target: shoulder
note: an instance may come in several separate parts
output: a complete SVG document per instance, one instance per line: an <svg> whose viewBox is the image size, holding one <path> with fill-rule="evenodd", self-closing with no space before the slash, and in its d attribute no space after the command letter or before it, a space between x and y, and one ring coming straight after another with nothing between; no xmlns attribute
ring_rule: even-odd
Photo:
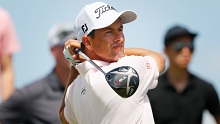
<svg viewBox="0 0 220 124"><path fill-rule="evenodd" d="M45 93L45 84L43 87L43 83L42 80L36 80L38 81L31 82L25 86L21 88L16 89L15 91L9 98L5 103L6 104L10 105L10 103L13 107L13 105L16 106L22 105L24 109L25 107L23 106L26 106L30 103L34 101L32 100L35 99L41 94Z"/></svg>
<svg viewBox="0 0 220 124"><path fill-rule="evenodd" d="M7 18L9 18L9 14L5 9L0 7L0 17Z"/></svg>
<svg viewBox="0 0 220 124"><path fill-rule="evenodd" d="M3 25L10 23L8 22L12 22L11 21L9 13L5 10L6 9L0 8L0 18L1 18L0 22L4 22L5 23L0 23L1 24L5 24Z"/></svg>
<svg viewBox="0 0 220 124"><path fill-rule="evenodd" d="M191 76L190 74L191 78L190 82L194 84L197 90L201 92L201 93L205 93L203 94L208 97L213 96L217 94L217 92L213 84L212 83L205 80L200 77L199 77L195 75L191 74Z"/></svg>
<svg viewBox="0 0 220 124"><path fill-rule="evenodd" d="M133 55L131 56L127 56L123 57L120 59L119 59L117 63L121 64L119 63L126 64L131 64L140 65L138 66L144 65L145 67L146 63L151 63L151 64L155 63L156 65L156 61L150 56L143 56L145 57L141 56L137 56Z"/></svg>
<svg viewBox="0 0 220 124"><path fill-rule="evenodd" d="M32 99L42 94L44 94L47 89L48 89L49 85L48 82L49 84L49 75L48 75L44 77L36 80L32 82L31 82L27 85L20 89L16 90L16 92L20 95L25 98L29 98Z"/></svg>
<svg viewBox="0 0 220 124"><path fill-rule="evenodd" d="M210 82L196 75L192 74L190 74L190 81L201 87L205 88L209 88L213 87L213 84Z"/></svg>

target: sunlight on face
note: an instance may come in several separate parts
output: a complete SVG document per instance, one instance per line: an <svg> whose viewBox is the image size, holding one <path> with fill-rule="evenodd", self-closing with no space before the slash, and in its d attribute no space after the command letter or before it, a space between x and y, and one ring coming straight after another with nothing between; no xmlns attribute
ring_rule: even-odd
<svg viewBox="0 0 220 124"><path fill-rule="evenodd" d="M118 60L120 58L124 56L124 41L123 26L120 19L117 19L114 23L107 27L100 29L96 30L95 33L95 37L92 41L91 43L92 47L92 50L97 57L98 59L110 62L114 62Z"/></svg>

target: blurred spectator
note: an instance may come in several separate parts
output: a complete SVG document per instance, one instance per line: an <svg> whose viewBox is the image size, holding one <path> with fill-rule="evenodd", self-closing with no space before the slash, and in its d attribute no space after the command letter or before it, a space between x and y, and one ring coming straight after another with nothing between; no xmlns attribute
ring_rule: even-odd
<svg viewBox="0 0 220 124"><path fill-rule="evenodd" d="M11 19L9 14L5 9L1 8L0 9L0 104L2 100L6 100L12 93L14 90L14 79L13 60L13 54L17 51L19 50L19 45L14 27Z"/></svg>
<svg viewBox="0 0 220 124"><path fill-rule="evenodd" d="M195 50L194 39L197 35L196 33L193 33L184 27L177 25L170 28L165 35L164 44L165 45L164 52L167 56L169 60L169 66L166 72L160 76L158 82L158 86L153 90L149 91L148 95L151 102L152 108L153 113L156 124L202 124L202 119L203 111L207 109L214 117L217 123L220 124L220 106L218 97L217 93L212 84L208 82L189 72L188 66L192 58L194 50Z"/></svg>
<svg viewBox="0 0 220 124"><path fill-rule="evenodd" d="M67 81L70 68L70 63L64 58L63 51L65 41L74 37L72 29L73 27L67 24L55 24L51 29L49 33L49 37L50 49L53 56L55 60L55 65L52 71L47 75L42 78L31 83L23 88L16 90L9 99L3 102L0 106L0 123L2 122L3 124L8 123L13 124L17 123L28 124L59 124L60 122L58 116L58 111L62 98L65 86Z"/></svg>

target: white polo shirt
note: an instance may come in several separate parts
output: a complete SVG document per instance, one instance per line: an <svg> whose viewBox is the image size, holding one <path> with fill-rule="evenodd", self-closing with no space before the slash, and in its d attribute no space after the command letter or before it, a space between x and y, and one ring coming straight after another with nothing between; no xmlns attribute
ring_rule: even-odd
<svg viewBox="0 0 220 124"><path fill-rule="evenodd" d="M65 99L65 103L66 105L64 109L64 115L67 121L71 124L77 123L82 124L154 124L154 121L150 104L147 94L148 90L156 87L158 80L157 81L159 74L156 62L152 57L147 56L143 57L139 56L128 56L121 58L118 62L112 63L107 63L102 61L98 61L94 60L94 62L100 66L105 72L107 72L115 68L122 66L130 66L134 68L138 72L139 78L139 87L133 95L128 98L123 98L118 95L109 85L105 79L105 76L91 64L88 62L84 62L76 66L76 68L80 74L68 88Z"/></svg>

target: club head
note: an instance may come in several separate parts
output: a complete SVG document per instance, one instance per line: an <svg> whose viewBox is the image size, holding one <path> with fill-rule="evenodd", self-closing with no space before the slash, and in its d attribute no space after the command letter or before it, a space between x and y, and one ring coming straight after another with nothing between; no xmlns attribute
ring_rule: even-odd
<svg viewBox="0 0 220 124"><path fill-rule="evenodd" d="M127 98L133 95L136 91L139 85L139 78L138 74L135 69L129 66L123 66L116 68L112 70L107 73L106 73L105 77L108 83L115 92L119 95L124 98Z"/></svg>

